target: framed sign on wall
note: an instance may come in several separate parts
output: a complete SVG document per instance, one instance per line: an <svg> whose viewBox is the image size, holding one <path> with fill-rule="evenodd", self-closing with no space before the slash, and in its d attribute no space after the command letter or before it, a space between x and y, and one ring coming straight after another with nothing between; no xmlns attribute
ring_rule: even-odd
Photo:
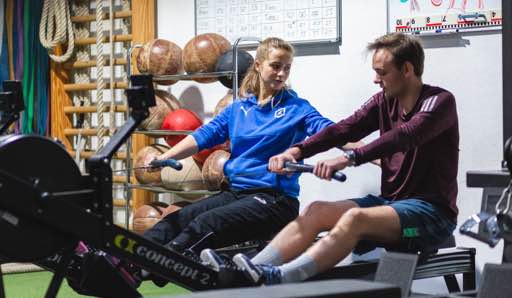
<svg viewBox="0 0 512 298"><path fill-rule="evenodd" d="M271 36L279 37L295 44L308 43L341 42L341 0L195 0L195 29L197 34L213 32L224 36L233 43L238 37L245 36L257 37L261 39Z"/></svg>
<svg viewBox="0 0 512 298"><path fill-rule="evenodd" d="M500 29L502 24L501 0L388 0L388 32L418 33L419 34L427 32L434 33L470 31L478 31Z"/></svg>

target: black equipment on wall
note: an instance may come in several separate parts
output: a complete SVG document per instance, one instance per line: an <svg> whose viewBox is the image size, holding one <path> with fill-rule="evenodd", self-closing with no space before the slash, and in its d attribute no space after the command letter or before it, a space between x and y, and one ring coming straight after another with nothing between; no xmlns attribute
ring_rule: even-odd
<svg viewBox="0 0 512 298"><path fill-rule="evenodd" d="M502 41L503 63L502 70L503 68L503 145L508 138L512 137L512 1L508 0L502 0L502 16L503 20L502 31Z"/></svg>
<svg viewBox="0 0 512 298"><path fill-rule="evenodd" d="M9 127L12 123L19 119L19 114L25 109L23 100L21 82L17 81L3 81L3 92L0 92L0 135L4 134Z"/></svg>
<svg viewBox="0 0 512 298"><path fill-rule="evenodd" d="M505 142L504 151L504 159L505 165L510 173L512 174L512 136L508 138L509 139Z"/></svg>
<svg viewBox="0 0 512 298"><path fill-rule="evenodd" d="M480 187L503 187L500 198L495 202L494 210L486 210L471 216L462 224L459 230L462 234L466 235L486 243L492 247L496 246L501 239L504 239L503 262L512 262L512 137L509 137L505 143L503 151L503 167L507 169L508 173L504 172L499 174L471 172L466 173L468 178L467 183L469 187L473 186Z"/></svg>

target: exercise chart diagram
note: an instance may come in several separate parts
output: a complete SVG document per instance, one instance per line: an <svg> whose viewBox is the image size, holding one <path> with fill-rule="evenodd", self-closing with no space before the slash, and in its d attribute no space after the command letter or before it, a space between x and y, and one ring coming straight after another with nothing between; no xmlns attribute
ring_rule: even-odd
<svg viewBox="0 0 512 298"><path fill-rule="evenodd" d="M196 35L211 32L221 34L233 43L239 36L251 36L263 39L270 36L276 36L294 43L323 42L336 42L341 40L340 0L195 0Z"/></svg>
<svg viewBox="0 0 512 298"><path fill-rule="evenodd" d="M501 28L502 23L501 0L388 0L388 31L393 32L416 33L435 33L469 31L492 30Z"/></svg>

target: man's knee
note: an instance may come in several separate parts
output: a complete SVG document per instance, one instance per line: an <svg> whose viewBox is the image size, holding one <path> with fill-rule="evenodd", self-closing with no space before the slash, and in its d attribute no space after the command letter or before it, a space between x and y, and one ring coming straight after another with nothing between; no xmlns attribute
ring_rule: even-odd
<svg viewBox="0 0 512 298"><path fill-rule="evenodd" d="M336 233L339 231L346 231L358 234L362 233L366 215L366 210L363 208L356 207L348 210L344 213L334 227L332 233Z"/></svg>
<svg viewBox="0 0 512 298"><path fill-rule="evenodd" d="M319 226L326 226L326 219L330 217L330 215L333 211L332 205L328 202L322 201L314 201L306 207L304 211L299 215L297 219L310 225Z"/></svg>
<svg viewBox="0 0 512 298"><path fill-rule="evenodd" d="M344 213L333 229L331 233L340 234L348 233L354 237L360 239L365 239L377 241L385 243L396 243L400 237L400 220L394 209L388 206L379 206L381 207L359 208L360 207L353 208Z"/></svg>
<svg viewBox="0 0 512 298"><path fill-rule="evenodd" d="M313 217L320 216L321 216L327 212L328 212L330 203L325 201L314 201L308 205L302 213L301 216Z"/></svg>

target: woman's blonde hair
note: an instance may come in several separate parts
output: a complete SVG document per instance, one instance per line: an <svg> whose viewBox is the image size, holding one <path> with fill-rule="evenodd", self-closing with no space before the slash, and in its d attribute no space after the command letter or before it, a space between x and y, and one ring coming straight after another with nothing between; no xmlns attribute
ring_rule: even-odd
<svg viewBox="0 0 512 298"><path fill-rule="evenodd" d="M282 39L275 37L269 37L262 41L258 47L256 53L255 61L259 61L261 63L267 59L268 59L270 50L273 49L281 49L289 53L293 56L294 52L293 46L288 42ZM252 94L258 97L260 90L260 83L259 74L255 67L255 63L253 63L248 70L246 75L242 82L240 89L240 96L246 97Z"/></svg>

